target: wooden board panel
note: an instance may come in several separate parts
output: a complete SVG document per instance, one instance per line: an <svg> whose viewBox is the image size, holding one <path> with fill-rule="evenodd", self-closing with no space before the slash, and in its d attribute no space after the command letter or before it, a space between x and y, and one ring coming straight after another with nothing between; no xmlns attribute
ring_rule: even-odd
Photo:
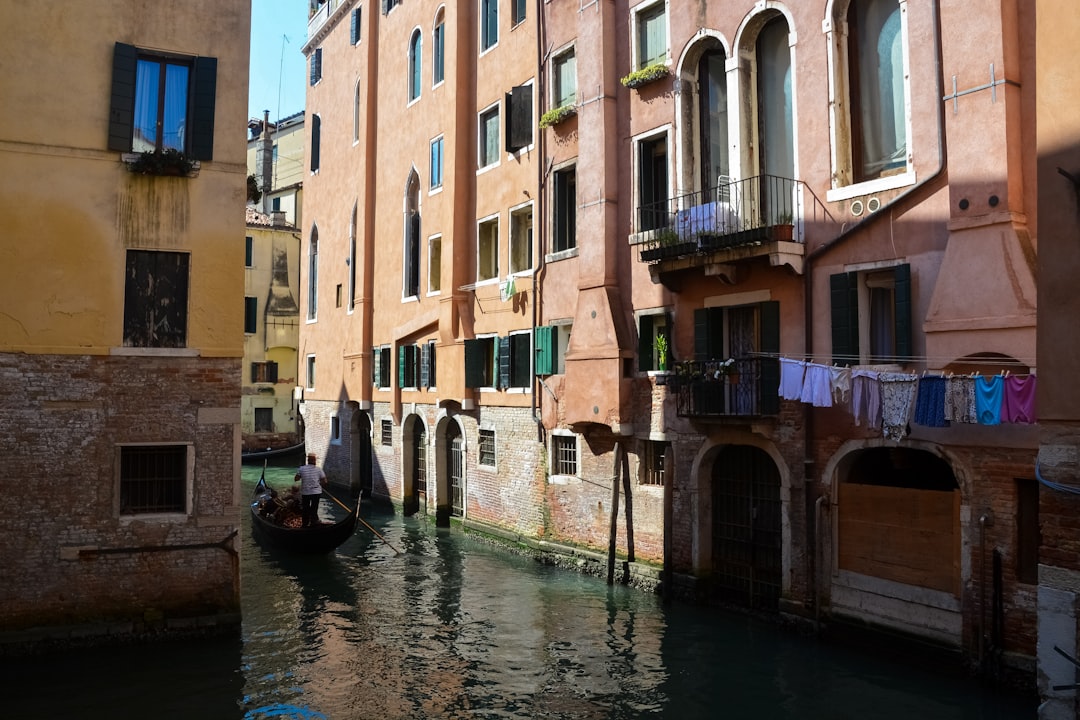
<svg viewBox="0 0 1080 720"><path fill-rule="evenodd" d="M960 582L959 561L959 493L842 483L839 488L838 555L841 569L912 585L958 594Z"/></svg>

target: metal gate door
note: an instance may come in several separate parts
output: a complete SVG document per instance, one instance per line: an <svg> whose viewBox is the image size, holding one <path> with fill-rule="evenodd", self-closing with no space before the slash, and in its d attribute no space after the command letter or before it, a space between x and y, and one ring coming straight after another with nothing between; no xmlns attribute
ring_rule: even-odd
<svg viewBox="0 0 1080 720"><path fill-rule="evenodd" d="M451 515L461 517L464 513L464 461L462 449L463 444L461 435L455 434L448 438L449 442L447 446L451 503Z"/></svg>
<svg viewBox="0 0 1080 720"><path fill-rule="evenodd" d="M713 565L720 599L754 608L776 610L779 602L782 570L780 476L772 460L763 450L748 446L730 446L722 451L713 466L712 477L713 499Z"/></svg>

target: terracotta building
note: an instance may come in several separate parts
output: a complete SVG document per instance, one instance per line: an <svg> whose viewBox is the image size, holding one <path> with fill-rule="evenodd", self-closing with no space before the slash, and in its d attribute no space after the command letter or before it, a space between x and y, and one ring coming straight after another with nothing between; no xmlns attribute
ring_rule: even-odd
<svg viewBox="0 0 1080 720"><path fill-rule="evenodd" d="M781 613L831 627L875 628L928 642L983 673L1034 676L1041 551L1036 372L1035 16L1012 2L910 3L905 0L685 3L355 2L313 2L308 42L308 171L302 245L301 358L307 440L335 479L418 512L556 545L617 552L638 581L660 567L669 592Z"/></svg>
<svg viewBox="0 0 1080 720"><path fill-rule="evenodd" d="M38 641L77 628L74 638L181 631L239 624L239 476L243 261L244 135L250 4L192 1L182 7L124 0L89 4L17 4L6 8L10 35L0 51L6 74L0 120L0 194L4 208L0 216L0 374L4 378L0 412L6 468L5 496L11 510L0 518L0 554L4 569L0 624L5 639Z"/></svg>

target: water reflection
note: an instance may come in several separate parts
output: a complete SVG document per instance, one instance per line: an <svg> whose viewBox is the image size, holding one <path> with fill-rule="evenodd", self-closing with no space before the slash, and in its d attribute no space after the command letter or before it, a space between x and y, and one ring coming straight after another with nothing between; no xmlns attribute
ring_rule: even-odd
<svg viewBox="0 0 1080 720"><path fill-rule="evenodd" d="M394 546L388 546L363 526L337 551L325 557L288 556L253 543L247 526L242 563L243 629L237 639L87 651L5 663L4 679L15 689L49 686L50 692L9 693L3 714L14 717L270 718L393 719L456 718L830 718L975 718L990 720L1032 717L1035 704L1012 696L982 694L972 683L936 676L890 661L887 647L878 658L830 647L764 623L703 608L661 605L659 598L521 558L458 530L438 530L423 521L365 509L362 517ZM294 468L267 471L273 485L288 485ZM245 468L245 488L253 486L260 470ZM324 500L324 517L344 511Z"/></svg>

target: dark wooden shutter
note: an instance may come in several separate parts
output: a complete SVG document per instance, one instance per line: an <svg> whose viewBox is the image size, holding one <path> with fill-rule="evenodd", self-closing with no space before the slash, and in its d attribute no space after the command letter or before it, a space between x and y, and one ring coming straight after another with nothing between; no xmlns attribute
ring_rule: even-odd
<svg viewBox="0 0 1080 720"><path fill-rule="evenodd" d="M778 393L780 377L779 355L780 349L780 324L779 301L768 301L760 304L759 308L760 320L760 342L759 351L767 356L760 358L760 402L761 414L774 415L779 412L779 398Z"/></svg>
<svg viewBox="0 0 1080 720"><path fill-rule="evenodd" d="M852 272L830 275L832 342L832 361L843 364L858 362L859 356L857 273Z"/></svg>
<svg viewBox="0 0 1080 720"><path fill-rule="evenodd" d="M310 57L310 85L313 86L321 79L321 66L322 48L316 48L312 53Z"/></svg>
<svg viewBox="0 0 1080 720"><path fill-rule="evenodd" d="M431 386L431 377L429 369L429 365L432 347L430 343L426 343L420 346L420 386L426 388Z"/></svg>
<svg viewBox="0 0 1080 720"><path fill-rule="evenodd" d="M114 46L113 68L107 149L130 153L132 149L132 141L137 59L137 50L134 46L116 42Z"/></svg>
<svg viewBox="0 0 1080 720"><path fill-rule="evenodd" d="M653 370L653 315L642 315L639 319L639 342L638 346L639 360L639 371L642 372Z"/></svg>
<svg viewBox="0 0 1080 720"><path fill-rule="evenodd" d="M714 359L719 359L723 352L723 308L701 308L694 311L694 360L699 362Z"/></svg>
<svg viewBox="0 0 1080 720"><path fill-rule="evenodd" d="M505 94L505 101L508 127L506 134L506 151L512 152L528 146L533 140L533 85L523 85L514 87L511 92Z"/></svg>
<svg viewBox="0 0 1080 720"><path fill-rule="evenodd" d="M278 363L274 361L269 361L267 364L267 382L276 383L278 379Z"/></svg>
<svg viewBox="0 0 1080 720"><path fill-rule="evenodd" d="M191 103L192 117L190 121L191 135L187 150L194 159L202 161L213 160L216 96L216 81L217 59L212 57L200 57L195 59L194 68L193 94Z"/></svg>
<svg viewBox="0 0 1080 720"><path fill-rule="evenodd" d="M245 324L244 333L257 333L257 306L258 300L254 297L245 297Z"/></svg>
<svg viewBox="0 0 1080 720"><path fill-rule="evenodd" d="M895 354L899 360L909 360L913 357L912 338L912 298L910 264L903 264L894 268L894 312Z"/></svg>
<svg viewBox="0 0 1080 720"><path fill-rule="evenodd" d="M259 370L260 362L250 362L250 378L252 383L258 382L259 374Z"/></svg>
<svg viewBox="0 0 1080 720"><path fill-rule="evenodd" d="M406 296L419 296L420 260L420 247L421 217L418 212L413 212L410 216L408 232L408 270Z"/></svg>
<svg viewBox="0 0 1080 720"><path fill-rule="evenodd" d="M465 361L465 387L470 388L484 387L484 376L486 341L473 339L464 339Z"/></svg>
<svg viewBox="0 0 1080 720"><path fill-rule="evenodd" d="M320 149L321 127L321 117L318 115L312 115L311 156L311 160L310 167L311 171L318 171L320 164Z"/></svg>
<svg viewBox="0 0 1080 720"><path fill-rule="evenodd" d="M510 387L511 377L511 345L509 336L497 338L495 345L498 371L498 386L504 388Z"/></svg>
<svg viewBox="0 0 1080 720"><path fill-rule="evenodd" d="M436 346L434 341L430 341L427 345L429 348L429 382L428 387L433 387L437 386L437 355Z"/></svg>
<svg viewBox="0 0 1080 720"><path fill-rule="evenodd" d="M535 328L535 372L536 376L545 375L550 375L554 373L554 352L556 339L555 328L551 326L543 326Z"/></svg>

